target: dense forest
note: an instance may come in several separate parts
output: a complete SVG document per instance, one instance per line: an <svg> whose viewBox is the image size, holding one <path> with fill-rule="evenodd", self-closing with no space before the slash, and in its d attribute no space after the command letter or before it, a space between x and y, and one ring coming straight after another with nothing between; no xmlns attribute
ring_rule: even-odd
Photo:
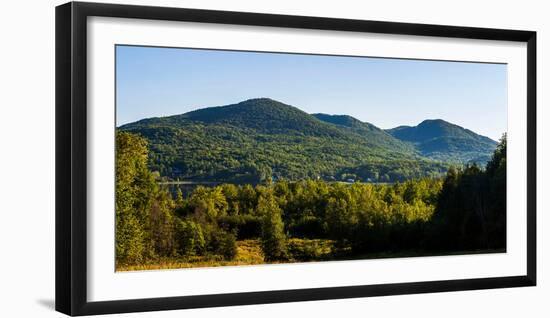
<svg viewBox="0 0 550 318"><path fill-rule="evenodd" d="M444 176L450 166L474 163L485 166L496 146L496 142L460 127L441 120L427 120L415 127L399 127L387 131L347 115L308 114L297 108L268 98L258 98L231 105L205 108L174 116L145 119L124 125L117 129L142 136L147 140L149 147L149 167L167 180L208 181L221 183L260 184L268 181L317 179L327 181L397 182L415 178Z"/></svg>
<svg viewBox="0 0 550 318"><path fill-rule="evenodd" d="M408 180L382 184L359 182L347 183L321 178L309 171L304 174L295 172L299 178L263 178L254 184L234 184L226 183L211 187L199 186L185 196L181 191L171 192L160 183L158 158L160 152L151 152L146 127L137 134L117 130L116 140L116 270L129 270L186 267L371 258L377 257L410 256L503 251L506 246L506 139L504 135L485 167L475 163L452 166L442 175L427 176L422 172ZM368 166L376 163L366 162L351 168L346 168L344 173L360 175L374 172ZM216 164L216 145L208 145L211 155L200 152L195 155ZM156 128L155 138L178 138L182 131L165 130L166 137L162 137ZM423 169L424 160L414 165L412 154L406 170ZM241 141L245 137L228 132L227 142ZM197 142L210 129L225 129L200 126ZM206 138L206 143L216 140L219 148L225 141ZM332 152L327 148L327 155L320 158L320 166ZM229 158L222 164L239 166ZM274 154L265 153L266 158L279 159ZM304 138L298 134L288 138ZM395 173L395 168L385 173ZM274 175L273 170L265 175ZM390 159L385 165L392 165Z"/></svg>

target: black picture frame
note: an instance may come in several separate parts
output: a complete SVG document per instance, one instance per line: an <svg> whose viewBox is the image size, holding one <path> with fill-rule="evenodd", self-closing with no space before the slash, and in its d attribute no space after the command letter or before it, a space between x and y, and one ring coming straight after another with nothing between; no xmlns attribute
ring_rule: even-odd
<svg viewBox="0 0 550 318"><path fill-rule="evenodd" d="M341 19L176 8L71 2L56 7L56 219L56 291L55 302L56 310L69 315L86 315L146 311L271 303L407 294L528 286L536 286L536 32L511 30ZM527 275L521 276L451 280L323 288L238 293L92 302L87 302L87 220L86 216L87 196L87 92L86 55L87 18L92 16L194 22L344 31L390 34L525 42L527 46L527 257Z"/></svg>

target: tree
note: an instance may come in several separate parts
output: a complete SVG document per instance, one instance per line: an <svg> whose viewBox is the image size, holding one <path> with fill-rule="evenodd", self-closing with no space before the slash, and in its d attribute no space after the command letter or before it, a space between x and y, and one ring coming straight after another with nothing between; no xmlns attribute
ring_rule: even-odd
<svg viewBox="0 0 550 318"><path fill-rule="evenodd" d="M227 212L230 215L239 215L240 211L239 201L238 194L239 190L237 186L233 184L222 184L221 187L222 188L222 192L227 202L228 207Z"/></svg>
<svg viewBox="0 0 550 318"><path fill-rule="evenodd" d="M178 218L175 221L175 240L177 245L176 249L179 255L183 256L200 255L204 253L206 247L206 243L202 228L199 224L194 222L190 220L182 220Z"/></svg>
<svg viewBox="0 0 550 318"><path fill-rule="evenodd" d="M490 225L488 229L489 242L491 248L496 248L505 246L506 242L506 189L507 185L506 180L506 162L507 140L506 134L504 134L501 139L493 155L492 159L488 162L486 170L487 176L489 180L489 210L487 214L488 224Z"/></svg>
<svg viewBox="0 0 550 318"><path fill-rule="evenodd" d="M192 194L189 199L189 206L195 218L201 222L212 222L218 217L225 215L227 211L228 205L221 187L207 188L199 185Z"/></svg>
<svg viewBox="0 0 550 318"><path fill-rule="evenodd" d="M255 214L255 209L257 205L257 195L255 189L249 184L244 184L240 189L238 194L240 205L240 212L243 214Z"/></svg>
<svg viewBox="0 0 550 318"><path fill-rule="evenodd" d="M357 188L339 185L336 185L332 192L330 197L327 202L326 209L326 217L330 236L341 243L345 242L349 239L352 232L357 224L356 201L351 190Z"/></svg>
<svg viewBox="0 0 550 318"><path fill-rule="evenodd" d="M168 192L162 189L158 189L151 206L150 213L150 233L153 246L157 256L168 257L175 255L177 249L174 238L175 226L174 222L175 216L174 217L175 204Z"/></svg>
<svg viewBox="0 0 550 318"><path fill-rule="evenodd" d="M176 193L175 206L177 211L181 212L182 211L185 209L185 202L182 191L180 187L178 187Z"/></svg>
<svg viewBox="0 0 550 318"><path fill-rule="evenodd" d="M208 250L214 254L220 255L226 260L230 260L234 259L237 254L236 236L232 233L227 232L223 230L218 227L212 227L210 232L208 246Z"/></svg>
<svg viewBox="0 0 550 318"><path fill-rule="evenodd" d="M284 260L288 258L287 251L286 236L284 232L284 224L281 215L282 212L277 203L272 193L269 192L261 196L258 201L257 213L262 216L262 227L261 242L263 254L266 261L273 261Z"/></svg>
<svg viewBox="0 0 550 318"><path fill-rule="evenodd" d="M116 185L115 193L116 229L116 246L115 250L117 263L138 263L144 260L152 252L149 231L149 211L152 205L156 185L153 177L147 168L147 142L141 137L126 132L116 132L116 167L115 171Z"/></svg>
<svg viewBox="0 0 550 318"><path fill-rule="evenodd" d="M436 208L432 222L432 234L429 240L429 246L436 249L454 250L491 249L500 249L505 247L506 241L506 135L504 135L496 149L491 159L484 170L475 164L466 166L463 170L450 169L443 183L443 187L437 201Z"/></svg>

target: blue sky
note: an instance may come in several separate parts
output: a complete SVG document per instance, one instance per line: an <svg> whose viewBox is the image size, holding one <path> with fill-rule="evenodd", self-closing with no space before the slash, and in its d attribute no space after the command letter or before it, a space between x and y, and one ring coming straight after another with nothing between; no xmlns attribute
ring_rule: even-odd
<svg viewBox="0 0 550 318"><path fill-rule="evenodd" d="M117 126L144 118L174 115L205 107L226 105L257 97L268 97L297 107L309 113L347 114L385 129L403 125L416 125L425 119L442 119L459 125L496 140L507 130L507 76L506 65L492 64L355 57L265 53L190 49L116 46L117 96Z"/></svg>

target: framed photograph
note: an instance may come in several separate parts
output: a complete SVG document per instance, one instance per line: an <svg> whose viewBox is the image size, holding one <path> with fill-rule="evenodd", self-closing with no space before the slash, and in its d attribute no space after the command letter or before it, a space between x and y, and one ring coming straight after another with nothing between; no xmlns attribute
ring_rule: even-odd
<svg viewBox="0 0 550 318"><path fill-rule="evenodd" d="M482 289L536 285L536 32L525 31L189 9L72 2L56 7L56 310L71 315L85 315Z"/></svg>

